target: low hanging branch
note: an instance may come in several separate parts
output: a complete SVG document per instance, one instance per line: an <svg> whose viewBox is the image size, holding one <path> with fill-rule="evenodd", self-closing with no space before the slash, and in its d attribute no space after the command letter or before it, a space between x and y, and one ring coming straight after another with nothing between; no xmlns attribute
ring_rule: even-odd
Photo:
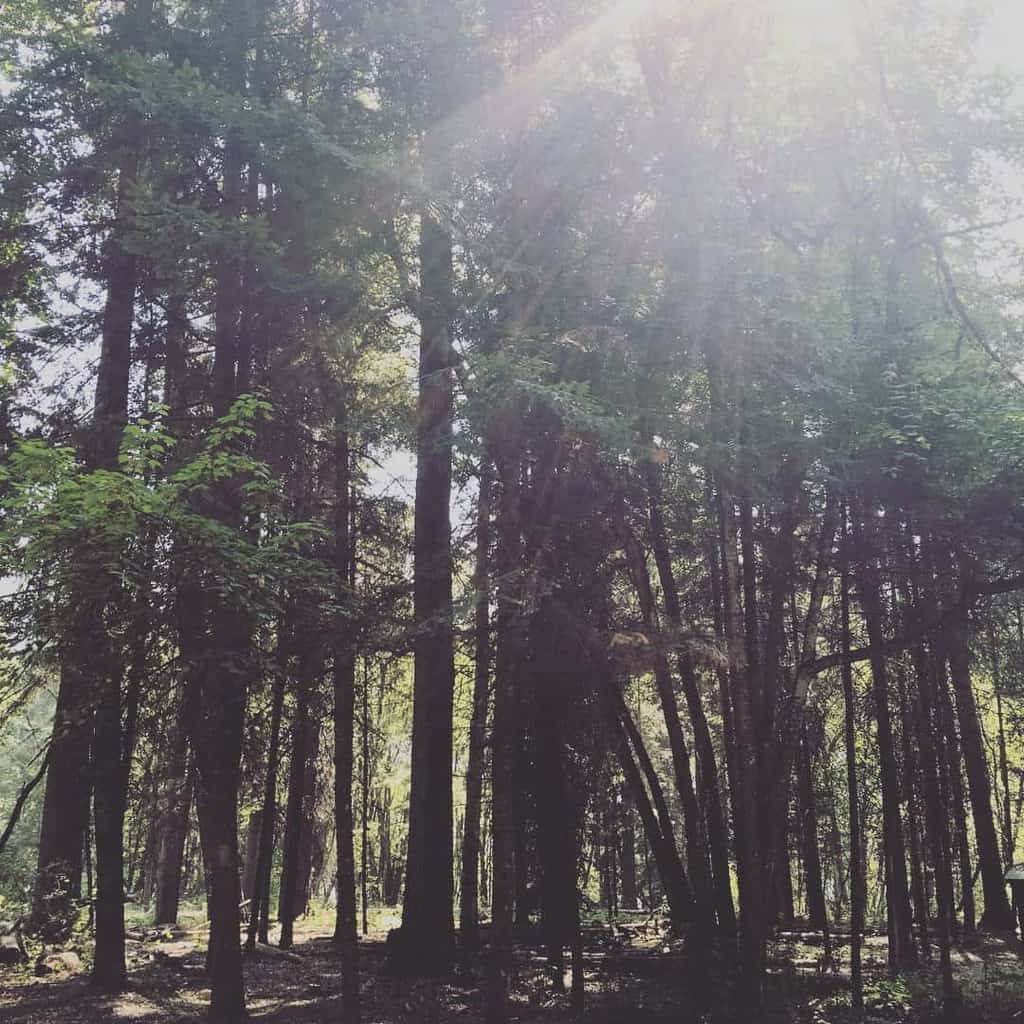
<svg viewBox="0 0 1024 1024"><path fill-rule="evenodd" d="M0 838L0 853L1 855L19 820L24 806L28 798L45 775L48 765L50 754L50 747L48 746L36 773L23 787L16 801L7 824Z"/></svg>
<svg viewBox="0 0 1024 1024"><path fill-rule="evenodd" d="M847 653L835 653L805 663L799 667L799 675L808 681L822 672L846 663L854 663L867 660L877 653L886 656L897 653L923 640L931 633L950 621L956 615L971 607L978 598L1024 590L1024 573L1002 579L969 583L965 586L959 598L931 621L919 625L900 636L887 641L877 647L867 646L852 650Z"/></svg>

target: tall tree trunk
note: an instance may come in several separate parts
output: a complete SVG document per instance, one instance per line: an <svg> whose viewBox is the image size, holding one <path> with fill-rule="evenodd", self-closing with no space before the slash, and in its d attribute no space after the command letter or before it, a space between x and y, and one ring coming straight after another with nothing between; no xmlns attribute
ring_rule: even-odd
<svg viewBox="0 0 1024 1024"><path fill-rule="evenodd" d="M176 924L179 904L184 849L187 833L192 790L188 761L189 703L186 688L182 686L170 731L164 796L160 806L162 811L158 825L158 847L154 924Z"/></svg>
<svg viewBox="0 0 1024 1024"><path fill-rule="evenodd" d="M477 513L477 541L474 579L475 591L475 671L466 778L466 797L460 883L460 931L462 946L465 951L475 950L479 944L479 871L481 836L480 827L490 671L489 571L490 521L490 498L491 482L485 465L480 471Z"/></svg>
<svg viewBox="0 0 1024 1024"><path fill-rule="evenodd" d="M719 927L725 934L734 934L736 926L728 848L728 837L719 784L715 750L699 690L693 662L687 652L681 650L677 659L679 673L694 735L695 747L700 769L699 774L707 823L707 842L714 885L715 903ZM651 542L659 577L666 616L675 628L682 628L682 612L661 509L661 491L657 468L649 461L645 468L648 495Z"/></svg>
<svg viewBox="0 0 1024 1024"><path fill-rule="evenodd" d="M233 1024L245 1018L245 998L240 939L238 817L240 767L251 662L249 630L241 609L225 600L215 587L209 601L208 630L196 670L197 712L193 739L198 777L197 807L208 872L210 925L207 965L211 988L210 1019L221 1024ZM237 396L238 336L242 310L241 259L235 251L220 252L215 274L214 345L212 376L212 408L215 419L228 415ZM225 0L221 13L225 47L223 87L240 97L246 90L246 51L250 34L249 11L243 0ZM243 196L243 146L235 128L227 130L222 159L221 218L229 225L240 218ZM211 497L211 513L230 529L241 531L242 521L237 480L224 480Z"/></svg>
<svg viewBox="0 0 1024 1024"><path fill-rule="evenodd" d="M812 927L822 932L825 954L831 956L831 936L829 930L818 838L818 821L816 797L812 769L812 753L806 727L802 731L799 775L802 851L805 875L808 918Z"/></svg>
<svg viewBox="0 0 1024 1024"><path fill-rule="evenodd" d="M248 901L248 909L251 915L254 894L257 887L258 869L259 841L262 830L261 826L262 808L257 808L249 813L245 833L245 847L242 877L242 899Z"/></svg>
<svg viewBox="0 0 1024 1024"><path fill-rule="evenodd" d="M724 613L723 622L729 661L729 695L733 711L736 751L734 803L733 815L740 895L740 982L742 999L748 1009L755 1010L762 1005L764 996L765 950L764 890L758 829L757 782L758 758L753 707L754 687L747 664L739 595L741 578L736 538L735 515L732 496L720 476L717 487L718 507L717 511L722 557L721 579Z"/></svg>
<svg viewBox="0 0 1024 1024"><path fill-rule="evenodd" d="M950 671L956 702L974 826L984 899L984 910L980 922L981 926L999 930L1012 930L1015 923L1005 889L991 802L991 790L979 719L971 679L969 661L969 626L967 609L963 608L953 618L945 634Z"/></svg>
<svg viewBox="0 0 1024 1024"><path fill-rule="evenodd" d="M498 451L494 461L501 480L500 502L497 509L495 567L499 582L496 589L495 691L492 730L491 782L492 804L492 823L491 942L486 964L485 1015L486 1024L504 1024L508 1019L508 995L512 966L512 939L515 863L516 777L516 739L520 732L520 704L517 679L523 661L521 607L522 534L520 520L520 461L516 454L504 459Z"/></svg>
<svg viewBox="0 0 1024 1024"><path fill-rule="evenodd" d="M934 675L923 678L918 689L918 737L921 750L928 829L932 847L938 915L937 928L944 1004L947 1010L961 1002L952 972L951 949L955 907L952 870L952 856L948 818L940 790L940 777L944 757L942 734L941 708L936 706L938 678Z"/></svg>
<svg viewBox="0 0 1024 1024"><path fill-rule="evenodd" d="M990 629L989 640L993 686L996 703L998 738L998 769L1001 788L1001 824L1003 855L1003 862L1008 866L1013 864L1015 848L1013 832L1013 817L1011 805L1010 787L1004 712L1003 708L1001 668L995 632Z"/></svg>
<svg viewBox="0 0 1024 1024"><path fill-rule="evenodd" d="M353 785L356 651L352 631L339 629L333 652L334 806L337 855L337 905L333 940L339 948L342 973L342 1002L346 1020L358 1024L361 1012L360 999L355 884ZM341 407L336 416L334 458L335 466L334 551L335 584L340 608L351 608L353 601L351 586L355 556L355 539L352 527L352 457L345 408Z"/></svg>
<svg viewBox="0 0 1024 1024"><path fill-rule="evenodd" d="M621 900L623 908L630 911L638 910L638 892L636 862L636 842L634 812L629 789L623 786L620 794L621 804L621 824L619 845L617 853L620 866Z"/></svg>
<svg viewBox="0 0 1024 1024"><path fill-rule="evenodd" d="M90 777L89 760L93 713L88 681L80 672L81 654L66 644L61 655L60 679L47 768L32 904L33 918L42 923L80 897L83 843L90 810Z"/></svg>
<svg viewBox="0 0 1024 1024"><path fill-rule="evenodd" d="M294 919L308 915L313 894L312 889L323 858L322 839L315 813L318 793L318 754L320 742L320 721L314 715L310 715L307 728L305 775L303 786L302 819L296 871L295 897L293 907ZM322 666L318 676L322 674Z"/></svg>
<svg viewBox="0 0 1024 1024"><path fill-rule="evenodd" d="M647 756L626 708L622 703L617 708L615 700L609 700L610 737L634 804L640 817L669 908L670 920L674 931L681 933L693 916L693 898L686 875L678 854L670 820L662 814L658 791L652 788L652 794L660 812L656 814L630 746L632 740L637 758L643 763Z"/></svg>
<svg viewBox="0 0 1024 1024"><path fill-rule="evenodd" d="M708 934L713 934L716 929L714 896L709 863L701 828L701 820L690 767L690 756L679 715L669 666L665 656L657 652L655 656L654 677L670 746L676 789L682 805L686 842L687 865L694 898L697 923ZM640 606L645 627L657 646L660 629L645 557L640 546L620 518L619 528Z"/></svg>
<svg viewBox="0 0 1024 1024"><path fill-rule="evenodd" d="M425 976L449 971L454 953L452 817L452 715L454 675L450 517L452 414L450 319L453 300L452 242L449 233L426 211L421 216L420 239L421 286L419 303L420 343L414 560L414 616L418 627L414 647L414 696L408 851L401 946L406 969Z"/></svg>
<svg viewBox="0 0 1024 1024"><path fill-rule="evenodd" d="M952 808L954 843L960 876L963 914L963 928L966 933L975 932L977 923L974 885L968 829L960 742L957 733L952 704L946 680L945 667L940 658L934 658L934 674L938 719L942 734L945 757L939 766L940 794L944 806ZM956 924L954 912L953 925L955 930Z"/></svg>
<svg viewBox="0 0 1024 1024"><path fill-rule="evenodd" d="M260 829L255 882L247 930L246 949L250 951L255 949L257 938L265 944L268 939L269 913L269 894L273 855L275 821L277 816L277 777L279 768L281 728L283 716L285 689L284 653L288 642L289 626L286 615L280 622L272 685L269 744L260 813Z"/></svg>
<svg viewBox="0 0 1024 1024"><path fill-rule="evenodd" d="M913 939L911 910L904 841L900 811L900 789L889 701L889 685L886 661L881 649L884 639L881 595L878 570L873 564L873 552L863 551L864 558L858 578L858 592L870 644L875 652L870 659L876 717L883 807L883 851L888 911L889 965L892 973L917 962L917 955ZM864 538L862 529L857 538L864 549ZM866 516L873 513L865 502Z"/></svg>
<svg viewBox="0 0 1024 1024"><path fill-rule="evenodd" d="M925 884L925 871L926 867L920 829L916 780L916 760L914 756L912 718L905 677L902 671L897 666L898 694L900 709L904 795L907 806L907 826L909 845L912 902L915 920L918 928L921 953L927 958L931 957L929 937L929 902Z"/></svg>
<svg viewBox="0 0 1024 1024"><path fill-rule="evenodd" d="M311 727L310 716L310 684L308 658L302 655L299 682L296 695L296 707L292 733L285 829L282 847L282 868L279 894L278 915L281 926L279 946L283 949L290 949L293 944L293 926L297 911L300 850L305 823L304 817L308 758Z"/></svg>
<svg viewBox="0 0 1024 1024"><path fill-rule="evenodd" d="M107 607L119 604L119 582L112 577L100 586L104 592L83 606L93 614L90 629L96 660L95 742L93 747L94 809L96 824L96 904L93 985L105 992L121 992L126 984L124 905L124 860L123 837L128 785L125 738L122 733L122 656L105 623ZM116 469L121 439L127 422L132 330L138 270L136 257L125 245L125 237L132 229L131 194L138 181L143 141L143 128L140 116L132 111L126 117L118 179L115 222L108 244L107 288L102 325L102 338L96 388L92 449L86 460L90 468ZM121 48L143 53L153 11L152 0L138 0L127 15Z"/></svg>
<svg viewBox="0 0 1024 1024"><path fill-rule="evenodd" d="M849 659L851 643L850 636L849 583L845 557L840 580L841 650L843 657L841 668L844 708L844 737L848 800L848 821L850 845L850 893L851 971L852 1008L858 1016L863 1013L864 1003L862 960L862 949L867 895L862 847L856 743L856 710L852 666Z"/></svg>

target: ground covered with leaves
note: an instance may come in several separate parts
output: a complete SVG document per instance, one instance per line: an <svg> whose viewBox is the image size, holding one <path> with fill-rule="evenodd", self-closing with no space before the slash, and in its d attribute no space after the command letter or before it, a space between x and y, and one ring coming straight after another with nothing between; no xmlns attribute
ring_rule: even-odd
<svg viewBox="0 0 1024 1024"><path fill-rule="evenodd" d="M194 920L177 929L134 926L129 931L130 989L120 997L98 996L88 986L88 947L33 951L33 962L22 968L0 968L0 1020L28 1024L102 1024L125 1021L164 1024L204 1021L209 995L204 969L205 925ZM707 989L707 960L695 967L696 953L666 937L656 921L640 917L612 924L593 920L586 928L586 1020L603 1024L695 1024L720 1020L731 996L724 985L714 1006L696 1004L692 992ZM251 1020L276 1024L340 1020L340 970L327 918L317 917L301 922L291 952L264 945L246 959L246 980ZM444 983L413 982L391 976L387 968L385 940L390 918L379 914L361 946L364 1024L474 1024L482 1019L482 969L479 963L465 963ZM781 935L773 946L770 1003L763 1019L774 1024L842 1024L850 1019L847 950L840 935L838 955L825 957L819 936L795 932ZM1017 945L986 937L965 945L955 952L955 965L965 1004L955 1018L963 1024L1006 1024L1024 1022L1024 970ZM865 950L867 1021L871 1024L924 1024L945 1020L937 1001L938 977L930 966L895 982L886 977L884 939L869 937ZM513 1021L571 1021L568 995L557 994L539 942L524 934L516 948Z"/></svg>

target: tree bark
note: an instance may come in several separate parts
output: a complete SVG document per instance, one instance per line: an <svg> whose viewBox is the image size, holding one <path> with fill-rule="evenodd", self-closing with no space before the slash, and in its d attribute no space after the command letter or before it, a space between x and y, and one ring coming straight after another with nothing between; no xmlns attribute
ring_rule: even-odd
<svg viewBox="0 0 1024 1024"><path fill-rule="evenodd" d="M496 451L494 462L501 481L500 500L496 513L496 542L495 565L499 582L496 588L496 646L491 768L492 818L491 940L486 962L485 1015L486 1024L504 1024L508 1019L508 993L512 968L512 936L515 875L516 763L516 739L520 732L520 707L517 679L523 661L521 607L522 533L520 519L520 463L516 454L503 458L501 451Z"/></svg>
<svg viewBox="0 0 1024 1024"><path fill-rule="evenodd" d="M288 643L289 619L285 616L279 626L271 699L270 735L260 814L260 828L255 877L245 947L250 951L255 949L257 938L264 943L268 941L270 879L272 867L275 823L277 815L277 776L279 768L281 727L283 716L285 689L284 653Z"/></svg>
<svg viewBox="0 0 1024 1024"><path fill-rule="evenodd" d="M668 662L662 653L656 651L654 669L655 681L670 746L676 789L682 805L686 842L687 865L694 899L697 924L708 934L713 934L716 929L714 896L709 862L700 825L700 817L690 766L690 756L679 715ZM620 519L619 528L641 610L642 621L656 646L660 640L660 629L645 557L639 544Z"/></svg>
<svg viewBox="0 0 1024 1024"><path fill-rule="evenodd" d="M802 731L799 783L802 835L802 856L804 864L808 918L812 927L822 932L825 955L831 956L831 938L828 922L818 838L818 822L817 807L812 770L812 753L806 726Z"/></svg>
<svg viewBox="0 0 1024 1024"><path fill-rule="evenodd" d="M310 706L311 699L308 658L302 655L299 684L297 688L295 717L293 723L284 837L282 847L282 864L278 911L281 928L279 946L283 949L290 949L294 943L293 932L294 919L298 916L298 899L301 843L308 824L305 820L306 790L311 729Z"/></svg>
<svg viewBox="0 0 1024 1024"><path fill-rule="evenodd" d="M709 726L700 695L692 659L684 649L677 656L677 666L693 730L695 746L700 768L699 774L707 824L707 842L714 885L715 903L719 927L725 934L734 935L736 926L728 848L728 834L719 786L717 763ZM666 616L673 627L682 628L682 612L661 509L661 491L657 468L649 462L645 468L648 495L651 542L659 577Z"/></svg>
<svg viewBox="0 0 1024 1024"><path fill-rule="evenodd" d="M177 924L184 850L187 834L192 791L188 760L188 718L190 712L186 688L182 687L168 745L169 752L165 781L165 791L158 828L159 834L156 879L155 924Z"/></svg>
<svg viewBox="0 0 1024 1024"><path fill-rule="evenodd" d="M80 897L83 842L90 809L89 756L92 731L92 704L87 680L78 672L81 656L67 649L62 652L60 677L44 794L32 904L32 915L37 922L45 922L58 907Z"/></svg>
<svg viewBox="0 0 1024 1024"><path fill-rule="evenodd" d="M873 554L866 551L858 579L858 593L870 644L877 651L870 659L877 727L883 810L883 844L888 912L889 958L890 970L896 974L901 968L917 963L916 949L914 945L904 842L899 804L899 782L889 702L889 683L885 657L880 653L883 637L881 594L877 568L871 564ZM863 547L863 531L859 532L858 539ZM866 503L866 516L872 513Z"/></svg>
<svg viewBox="0 0 1024 1024"><path fill-rule="evenodd" d="M489 612L490 596L489 580L490 500L491 483L486 465L480 472L477 514L477 543L474 579L475 591L475 671L466 778L466 797L460 883L460 936L464 952L475 950L479 944L479 871L481 836L480 828L491 653Z"/></svg>
<svg viewBox="0 0 1024 1024"><path fill-rule="evenodd" d="M427 976L447 973L454 955L452 817L452 715L454 676L452 605L452 564L450 524L452 401L450 324L452 303L452 244L450 234L425 211L421 217L420 257L421 261L419 395L417 419L417 468L415 501L414 610L417 633L414 643L414 701L409 816L409 840L401 944L404 969Z"/></svg>
<svg viewBox="0 0 1024 1024"><path fill-rule="evenodd" d="M859 1017L863 1012L864 1006L862 948L866 906L866 892L860 814L856 743L856 710L852 666L845 656L841 667L844 709L844 736L848 799L848 821L850 845L850 904L852 1008ZM848 654L851 645L850 634L849 586L847 566L844 559L840 581L840 609L841 649L844 655Z"/></svg>
<svg viewBox="0 0 1024 1024"><path fill-rule="evenodd" d="M211 988L210 1019L218 1024L236 1024L246 1017L240 936L238 822L240 767L249 681L251 635L241 609L225 600L215 589L209 600L208 628L196 668L197 712L193 739L198 777L197 807L208 872L210 925L207 965ZM238 395L239 326L242 312L241 259L235 252L220 252L215 277L212 407L214 418L226 417ZM244 94L246 82L246 51L249 37L248 10L243 0L226 0L221 12L223 37L227 42L223 68L223 87L237 95ZM229 224L239 219L242 206L243 146L236 130L227 130L222 157L221 218ZM240 494L235 480L224 480L211 497L210 512L230 529L241 530Z"/></svg>
<svg viewBox="0 0 1024 1024"><path fill-rule="evenodd" d="M1015 924L1011 907L1006 894L991 803L991 790L979 719L970 674L968 639L969 635L968 613L965 607L952 621L945 635L951 677L955 695L974 826L984 899L984 909L980 922L981 926L999 930L1012 930Z"/></svg>
<svg viewBox="0 0 1024 1024"><path fill-rule="evenodd" d="M337 855L336 916L333 940L339 949L342 974L342 1004L346 1020L358 1024L361 1011L360 1000L355 878L353 787L354 754L355 680L356 653L351 629L339 628L334 644L333 659L334 806ZM353 600L351 585L356 551L352 519L352 456L345 407L338 410L335 426L334 467L335 471L334 544L335 585L339 607L350 608Z"/></svg>

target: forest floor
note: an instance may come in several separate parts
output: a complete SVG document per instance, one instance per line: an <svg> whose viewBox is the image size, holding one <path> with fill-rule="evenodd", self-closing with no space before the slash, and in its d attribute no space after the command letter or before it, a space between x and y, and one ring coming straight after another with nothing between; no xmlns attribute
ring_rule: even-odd
<svg viewBox="0 0 1024 1024"><path fill-rule="evenodd" d="M31 968L0 968L0 1021L27 1024L184 1024L204 1021L209 995L203 968L205 930L197 916L177 930L131 927L129 943L130 991L118 997L92 994L87 982L87 954L51 956L53 972L39 978ZM707 963L697 968L703 975L695 986L693 958L663 938L653 923L639 916L613 925L593 919L585 929L586 1021L602 1024L688 1024L712 1019L709 1006L696 1006L691 993L707 990L720 1006L728 995L708 985ZM298 1024L341 1021L339 966L326 915L297 922L295 948L288 952L265 946L245 959L248 1002L253 1024ZM393 915L377 913L360 949L364 1024L477 1024L482 1018L480 967L463 968L444 983L416 983L390 976L386 969L385 942L387 929L398 924ZM849 981L842 955L830 962L823 957L820 936L795 932L781 935L772 950L771 1008L762 1019L773 1024L842 1024L849 1020ZM1024 972L1017 944L984 937L955 952L955 967L965 1004L956 1019L963 1024L1024 1024ZM939 982L932 967L895 982L886 979L884 939L870 937L864 950L868 1023L919 1024L942 1020L936 1000ZM525 941L517 947L512 1019L523 1024L572 1020L567 996L554 993L540 946Z"/></svg>

